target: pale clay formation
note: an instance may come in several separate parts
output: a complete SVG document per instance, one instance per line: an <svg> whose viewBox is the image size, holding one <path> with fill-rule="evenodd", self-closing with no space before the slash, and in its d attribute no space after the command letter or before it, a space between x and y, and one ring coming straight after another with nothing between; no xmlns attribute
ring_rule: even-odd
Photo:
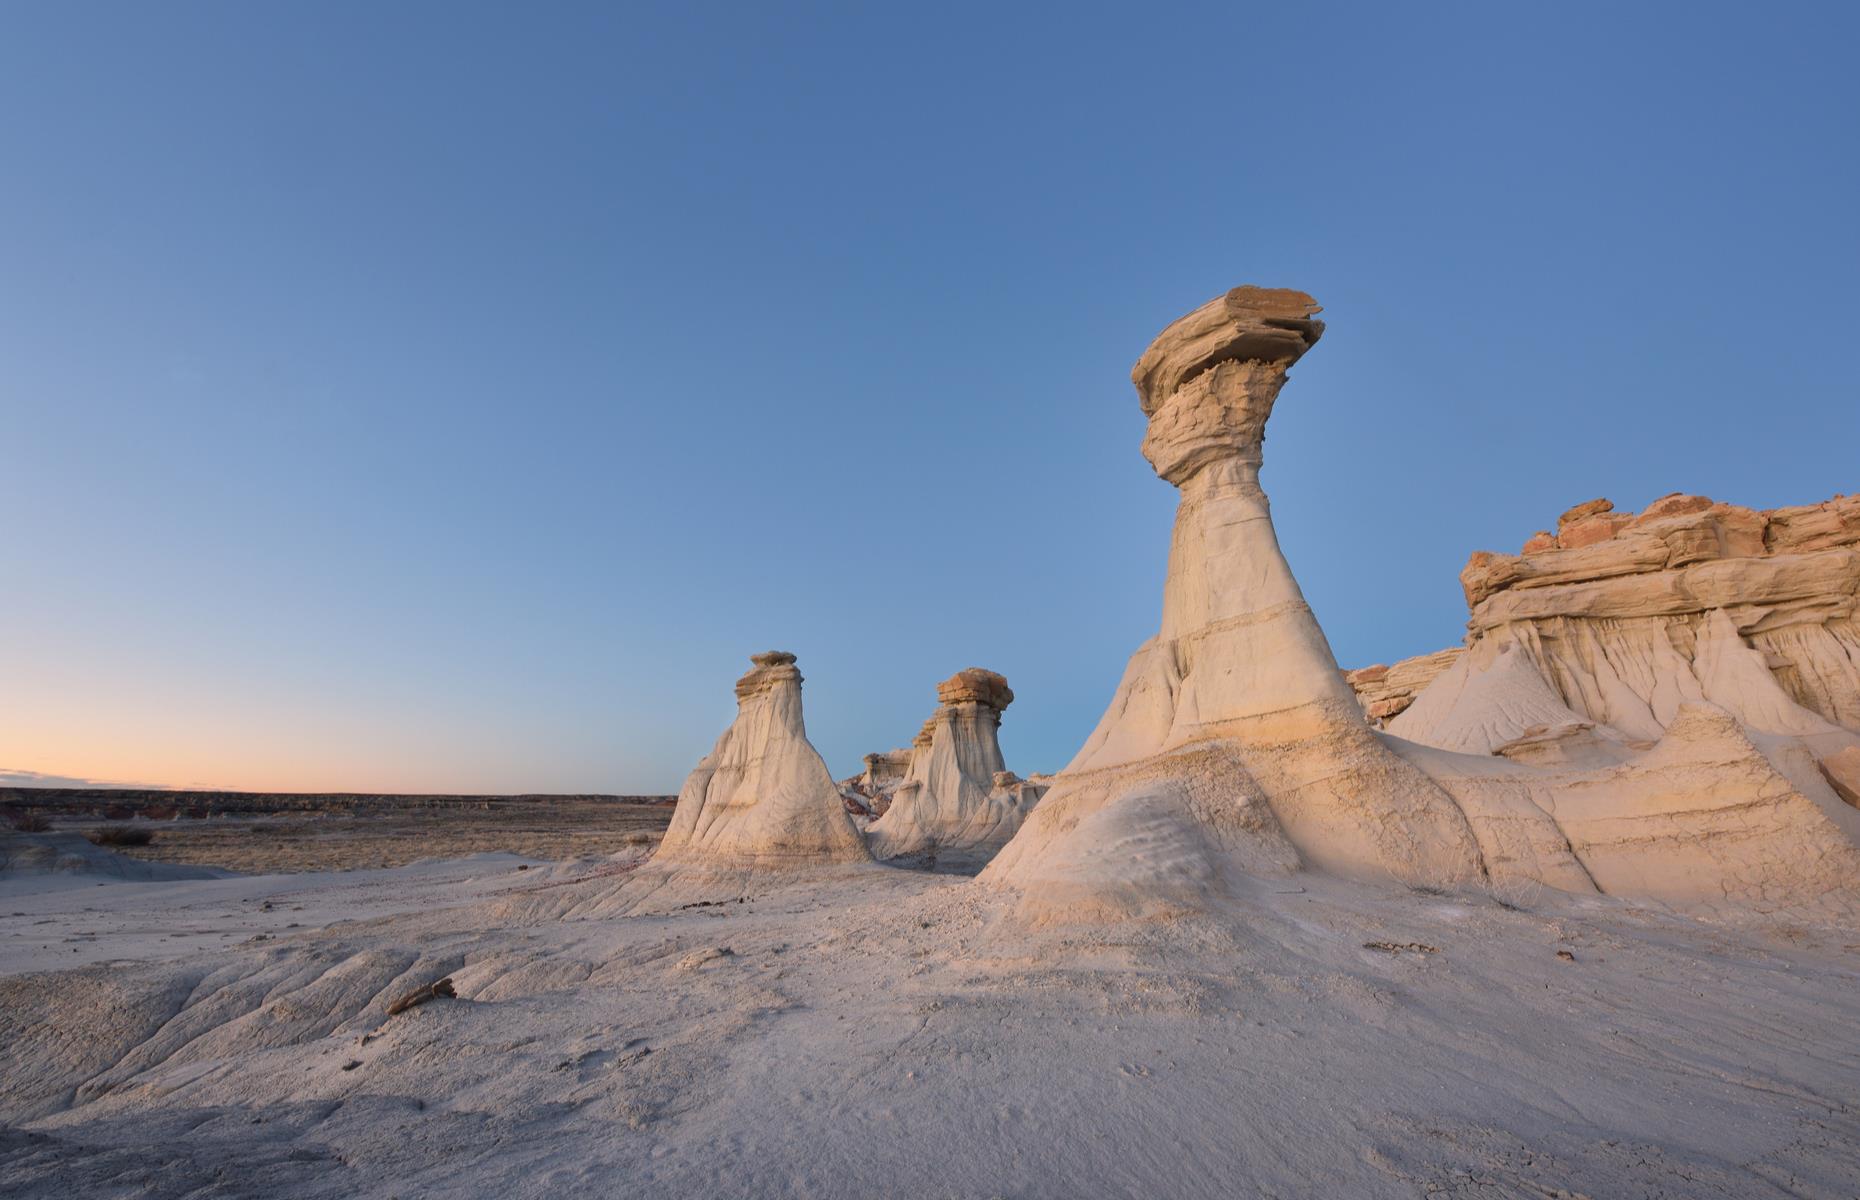
<svg viewBox="0 0 1860 1200"><path fill-rule="evenodd" d="M1141 448L1159 475L1180 490L1159 634L1137 650L1101 723L1050 788L1006 773L996 729L1013 694L1000 674L972 667L938 685L939 706L907 749L873 756L843 794L805 738L793 655L761 654L737 686L739 717L686 783L656 866L791 866L936 856L988 864L983 880L1019 891L1022 914L1038 923L1171 916L1304 867L1416 885L1605 892L1703 910L1844 914L1855 910L1860 868L1860 643L1853 612L1860 581L1860 501L1758 513L1675 494L1636 516L1599 499L1571 509L1516 556L1475 555L1463 577L1472 615L1469 647L1344 675L1279 549L1259 476L1266 425L1288 370L1324 333L1306 294L1239 287L1166 328L1132 371L1148 426Z"/></svg>
<svg viewBox="0 0 1860 1200"><path fill-rule="evenodd" d="M1507 634L1345 680L1279 549L1258 479L1265 425L1288 369L1324 331L1303 293L1240 287L1169 326L1132 371L1149 427L1142 448L1159 475L1181 489L1159 635L1136 652L1105 717L1040 806L982 877L1020 890L1034 920L1085 920L1193 911L1252 876L1309 867L1439 885L1478 881L1505 891L1537 886L1644 897L1694 909L1851 912L1860 875L1860 819L1840 798L1860 790L1860 750L1828 717L1852 703L1854 560L1848 507L1779 510L1759 522L1693 497L1669 497L1636 518L1601 500L1573 508L1520 559L1476 556L1466 575L1474 628ZM1671 569L1680 577L1618 584L1614 578ZM1372 732L1364 708L1398 733L1432 745ZM1765 665L1782 658L1796 666L1784 684ZM1624 647L1616 657L1596 644L1604 629ZM1630 618L1657 623L1626 638ZM1571 630L1570 616L1608 619Z"/></svg>
<svg viewBox="0 0 1860 1200"><path fill-rule="evenodd" d="M911 855L935 855L946 861L987 861L1011 838L1044 791L1039 785L1023 781L1006 769L997 737L1002 714L1014 697L1003 675L980 668L968 668L936 686L940 705L918 736L903 779L894 787L888 807L868 830L871 848L878 859L893 859Z"/></svg>
<svg viewBox="0 0 1860 1200"><path fill-rule="evenodd" d="M1476 552L1461 575L1471 613L1468 647L1350 674L1369 714L1407 744L1405 753L1456 792L1523 786L1556 820L1602 890L1659 899L1692 908L1843 915L1853 912L1860 865L1860 629L1860 497L1837 497L1822 504L1758 511L1675 492L1638 514L1617 512L1608 500L1593 500L1563 513L1556 533L1538 532L1515 557ZM1503 762L1591 772L1578 778L1512 769Z"/></svg>
<svg viewBox="0 0 1860 1200"><path fill-rule="evenodd" d="M736 683L738 713L734 722L684 782L671 823L652 862L664 867L692 861L707 866L781 867L870 861L863 838L847 813L824 761L807 740L802 712L801 677L791 653L773 652L752 656L753 668Z"/></svg>
<svg viewBox="0 0 1860 1200"><path fill-rule="evenodd" d="M1453 883L1483 874L1479 844L1467 816L1439 786L1385 747L1369 729L1277 544L1258 477L1266 422L1289 368L1324 332L1311 297L1293 291L1237 288L1176 322L1159 336L1132 373L1149 422L1142 450L1160 475L1180 489L1159 634L1135 653L1105 717L1020 832L983 875L985 879L1021 888L1035 916L1138 915L1196 907L1237 883L1233 873L1286 872L1302 864L1373 877Z"/></svg>
<svg viewBox="0 0 1860 1200"><path fill-rule="evenodd" d="M1585 723L1618 747L1650 743L1665 735L1682 704L1704 702L1720 706L1757 734L1802 738L1840 796L1860 788L1860 657L1860 497L1838 496L1822 504L1758 511L1675 492L1638 513L1619 513L1604 499L1565 512L1556 534L1539 532L1516 557L1476 552L1461 575L1470 610L1468 647L1348 674L1370 717L1409 741L1472 753L1499 753L1537 728Z"/></svg>

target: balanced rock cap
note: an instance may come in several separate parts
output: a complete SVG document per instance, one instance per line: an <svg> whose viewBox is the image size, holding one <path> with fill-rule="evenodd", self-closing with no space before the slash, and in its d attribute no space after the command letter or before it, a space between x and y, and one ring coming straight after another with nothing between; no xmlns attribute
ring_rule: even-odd
<svg viewBox="0 0 1860 1200"><path fill-rule="evenodd" d="M972 667L963 670L937 685L938 700L944 704L975 702L985 704L1001 712L1013 702L1014 695L1003 675L983 668Z"/></svg>
<svg viewBox="0 0 1860 1200"><path fill-rule="evenodd" d="M739 703L771 689L781 682L791 681L798 685L803 680L795 664L797 660L793 652L771 651L752 655L752 669L736 681L735 690Z"/></svg>
<svg viewBox="0 0 1860 1200"><path fill-rule="evenodd" d="M1260 361L1286 368L1298 360L1322 335L1325 325L1313 316L1322 310L1312 297L1300 291L1244 285L1233 289L1168 325L1138 360L1131 376L1140 396L1143 411L1149 416L1188 379L1226 361Z"/></svg>

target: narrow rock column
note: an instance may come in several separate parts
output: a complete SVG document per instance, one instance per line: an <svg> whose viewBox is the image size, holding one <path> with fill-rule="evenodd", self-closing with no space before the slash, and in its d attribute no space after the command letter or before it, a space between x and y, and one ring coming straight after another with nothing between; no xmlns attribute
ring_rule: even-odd
<svg viewBox="0 0 1860 1200"><path fill-rule="evenodd" d="M1289 369L1324 332L1317 305L1303 292L1239 287L1168 327L1144 354L1131 373L1149 424L1142 449L1158 474L1181 490L1165 587L1160 634L1134 657L1121 696L1069 769L1108 767L1223 734L1271 741L1362 723L1359 706L1277 542L1267 498L1259 482L1265 428Z"/></svg>
<svg viewBox="0 0 1860 1200"><path fill-rule="evenodd" d="M1138 650L1099 726L989 873L994 879L1036 874L1042 844L1076 840L1087 816L1128 796L1148 805L1144 822L1206 822L1205 814L1177 812L1180 795L1158 781L1194 777L1197 796L1229 795L1235 803L1265 803L1303 862L1355 873L1445 882L1479 874L1483 868L1471 828L1451 797L1375 739L1279 547L1259 478L1265 427L1288 371L1325 330L1312 297L1289 289L1236 288L1168 326L1140 358L1131 375L1149 423L1142 450L1160 476L1180 489L1159 635ZM1188 766L1191 749L1218 753L1230 767ZM1060 854L1076 884L1083 850L1070 845ZM1171 833L1172 847L1196 844ZM1120 837L1138 836L1120 819Z"/></svg>
<svg viewBox="0 0 1860 1200"><path fill-rule="evenodd" d="M969 855L991 855L1018 827L1021 809L993 800L995 775L1006 770L997 735L1003 713L1015 696L1002 675L982 668L968 668L937 685L939 706L916 739L908 777L895 794L889 810L867 830L874 854L881 859L910 854L953 852Z"/></svg>

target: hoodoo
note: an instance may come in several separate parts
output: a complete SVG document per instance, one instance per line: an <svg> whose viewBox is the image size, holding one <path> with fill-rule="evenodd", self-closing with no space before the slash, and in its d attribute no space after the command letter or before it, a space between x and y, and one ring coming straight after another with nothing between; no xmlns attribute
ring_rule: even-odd
<svg viewBox="0 0 1860 1200"><path fill-rule="evenodd" d="M1138 913L1199 903L1210 890L1222 890L1232 869L1282 871L1304 863L1360 875L1446 882L1482 875L1482 855L1471 824L1449 796L1418 770L1388 750L1370 729L1280 549L1258 478L1266 423L1289 369L1323 334L1316 303L1302 292L1241 286L1169 325L1137 362L1132 374L1149 425L1141 448L1159 475L1180 490L1159 634L1136 651L1105 716L1049 794L983 877L1025 889L1029 904Z"/></svg>
<svg viewBox="0 0 1860 1200"><path fill-rule="evenodd" d="M940 706L926 725L913 752L905 779L896 786L887 811L868 829L873 853L882 860L917 854L936 854L946 859L987 860L1013 835L1039 793L1015 778L1011 784L997 779L1007 773L998 740L998 726L1014 694L1001 674L980 668L967 668L936 686Z"/></svg>
<svg viewBox="0 0 1860 1200"><path fill-rule="evenodd" d="M786 866L869 861L863 837L846 812L824 760L807 740L803 719L800 675L793 653L770 652L752 656L753 668L737 682L738 717L684 782L668 831L652 861L656 864L698 863L719 866Z"/></svg>
<svg viewBox="0 0 1860 1200"><path fill-rule="evenodd" d="M1854 732L1854 557L1860 522L1850 501L1759 514L1687 496L1667 497L1638 518L1597 500L1566 513L1556 534L1537 534L1519 557L1475 555L1464 576L1475 636L1469 649L1343 676L1277 544L1258 476L1265 425L1288 370L1324 330L1305 294L1241 287L1174 323L1140 359L1133 374L1149 425L1142 449L1160 475L1180 489L1159 635L1137 651L1100 726L982 878L1017 887L1035 918L1159 914L1195 908L1250 876L1307 867L1435 885L1462 881L1620 894L1723 915L1763 912L1844 919L1860 907L1860 736Z"/></svg>

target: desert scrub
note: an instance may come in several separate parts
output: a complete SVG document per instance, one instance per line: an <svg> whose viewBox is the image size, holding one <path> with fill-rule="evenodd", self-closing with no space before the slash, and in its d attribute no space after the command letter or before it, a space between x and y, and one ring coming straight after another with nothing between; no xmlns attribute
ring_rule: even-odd
<svg viewBox="0 0 1860 1200"><path fill-rule="evenodd" d="M38 813L24 812L11 815L11 826L18 832L29 833L39 833L48 832L51 828L51 823L48 818Z"/></svg>
<svg viewBox="0 0 1860 1200"><path fill-rule="evenodd" d="M125 825L111 825L92 830L87 836L94 845L110 847L138 847L151 845L155 836L152 830Z"/></svg>

